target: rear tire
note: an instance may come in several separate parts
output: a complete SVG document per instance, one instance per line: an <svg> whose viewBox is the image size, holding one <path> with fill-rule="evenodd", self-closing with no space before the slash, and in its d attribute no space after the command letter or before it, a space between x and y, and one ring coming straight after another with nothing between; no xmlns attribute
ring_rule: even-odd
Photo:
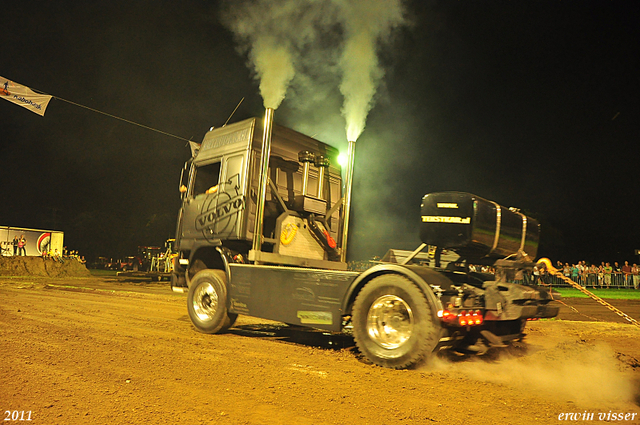
<svg viewBox="0 0 640 425"><path fill-rule="evenodd" d="M422 290L407 278L394 274L387 274L373 278L358 294L353 307L353 333L357 347L366 358L376 365L397 369L407 368L416 365L432 353L438 342L440 328L434 321L431 308Z"/></svg>
<svg viewBox="0 0 640 425"><path fill-rule="evenodd" d="M198 272L194 277L189 288L187 300L188 306L188 314L194 326L201 332L211 334L225 332L235 321L238 314L229 314L227 307L227 287L226 276L224 272L220 270L205 269Z"/></svg>

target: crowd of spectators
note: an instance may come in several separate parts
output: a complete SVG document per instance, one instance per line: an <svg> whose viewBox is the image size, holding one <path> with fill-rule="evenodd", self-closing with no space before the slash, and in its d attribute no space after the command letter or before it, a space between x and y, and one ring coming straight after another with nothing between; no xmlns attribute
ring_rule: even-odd
<svg viewBox="0 0 640 425"><path fill-rule="evenodd" d="M558 261L555 268L561 272L564 276L585 287L600 288L627 288L640 289L640 268L637 264L629 265L628 260L621 266L617 261L612 264L602 261L600 265L594 264L589 264L585 261L580 261L574 264L564 263ZM523 273L520 271L516 276L516 281L521 281L528 284L541 284L552 285L563 284L563 280L555 275L549 273L544 267L538 268L536 265L530 273ZM495 270L491 267L487 266L469 265L470 271L495 274Z"/></svg>
<svg viewBox="0 0 640 425"><path fill-rule="evenodd" d="M85 257L79 255L78 251L73 250L69 251L65 245L61 254L57 249L50 251L43 251L41 256L45 259L50 259L58 262L63 263L67 260L75 260L83 264L87 263L86 262Z"/></svg>
<svg viewBox="0 0 640 425"><path fill-rule="evenodd" d="M640 289L640 267L636 264L630 265L626 260L622 266L617 262L611 263L605 262L589 264L585 261L580 261L574 264L558 262L556 267L564 276L585 287L602 288L629 288ZM539 281L543 283L553 283L553 279L543 270L538 270L534 268L532 275L533 284Z"/></svg>

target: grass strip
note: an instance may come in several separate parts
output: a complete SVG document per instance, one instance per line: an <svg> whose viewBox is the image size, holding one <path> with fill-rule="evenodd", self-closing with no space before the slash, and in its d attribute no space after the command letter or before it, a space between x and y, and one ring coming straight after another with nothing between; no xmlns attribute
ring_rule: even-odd
<svg viewBox="0 0 640 425"><path fill-rule="evenodd" d="M591 292L601 298L606 299L617 299L636 300L640 300L640 290L628 289L600 289L586 288ZM554 287L554 291L560 292L563 297L568 298L588 298L588 296L573 288L562 288Z"/></svg>

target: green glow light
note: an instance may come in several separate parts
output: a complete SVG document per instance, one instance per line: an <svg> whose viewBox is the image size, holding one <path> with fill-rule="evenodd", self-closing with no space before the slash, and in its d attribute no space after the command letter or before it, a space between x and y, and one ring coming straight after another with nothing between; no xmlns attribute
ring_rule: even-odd
<svg viewBox="0 0 640 425"><path fill-rule="evenodd" d="M340 153L338 156L337 160L338 164L342 167L345 167L347 164L348 159L346 154L344 153Z"/></svg>

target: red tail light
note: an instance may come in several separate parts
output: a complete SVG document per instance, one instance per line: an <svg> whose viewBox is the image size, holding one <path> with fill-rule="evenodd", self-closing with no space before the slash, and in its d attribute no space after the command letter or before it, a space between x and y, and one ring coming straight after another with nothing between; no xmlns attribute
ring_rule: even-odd
<svg viewBox="0 0 640 425"><path fill-rule="evenodd" d="M448 310L441 310L439 311L438 312L438 317L440 317L444 322L451 323L455 322L457 318L456 314L451 312Z"/></svg>
<svg viewBox="0 0 640 425"><path fill-rule="evenodd" d="M481 310L462 310L458 315L458 323L462 326L474 326L483 324L483 318Z"/></svg>

